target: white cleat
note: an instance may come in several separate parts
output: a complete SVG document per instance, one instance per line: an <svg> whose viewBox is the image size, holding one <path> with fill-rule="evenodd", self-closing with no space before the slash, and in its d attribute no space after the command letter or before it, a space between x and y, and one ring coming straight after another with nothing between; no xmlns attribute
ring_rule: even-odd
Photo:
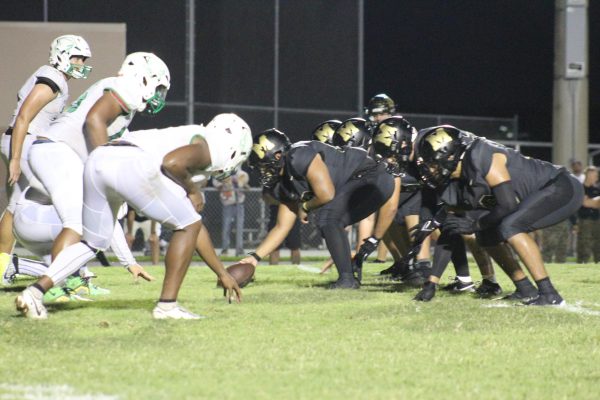
<svg viewBox="0 0 600 400"><path fill-rule="evenodd" d="M169 310L166 310L157 305L154 309L152 313L154 319L177 319L196 320L206 318L203 316L192 313L179 305L177 305L173 308Z"/></svg>
<svg viewBox="0 0 600 400"><path fill-rule="evenodd" d="M47 319L47 311L42 302L42 298L36 298L30 288L26 288L15 300L16 309L20 312L26 317L32 319Z"/></svg>
<svg viewBox="0 0 600 400"><path fill-rule="evenodd" d="M16 268L13 261L16 257L15 256L11 256L11 258L3 273L2 278L2 285L4 286L8 286L13 284L17 273Z"/></svg>

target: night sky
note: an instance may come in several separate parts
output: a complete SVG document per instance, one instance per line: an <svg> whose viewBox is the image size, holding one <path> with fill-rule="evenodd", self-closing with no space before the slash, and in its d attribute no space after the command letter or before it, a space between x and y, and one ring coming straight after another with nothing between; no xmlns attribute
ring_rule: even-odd
<svg viewBox="0 0 600 400"><path fill-rule="evenodd" d="M530 140L552 140L552 107L554 28L554 0L365 0L365 102L373 93L386 92L397 101L399 110L411 113L433 113L507 117L519 115L521 133L528 133ZM86 0L50 0L49 21L127 22L128 51L151 50L166 58L174 78L169 100L184 100L184 87L185 23L183 1L147 0L105 0L101 2ZM255 40L247 43L265 53L253 68L269 77L272 60L268 46L272 36L272 0L219 0L219 2L197 1L198 25L209 32L220 24L217 18L227 21L229 36L238 28L264 37L266 47ZM339 16L349 13L356 4L355 0L281 0L282 6L311 7L303 15L313 21L319 19L316 28L347 30L347 35L352 36L356 29L349 26L355 21ZM594 127L600 124L600 40L600 5L590 0L589 14L590 44L590 141L600 143L600 133ZM40 21L42 16L41 1L37 0L10 1L3 9L0 19L16 21ZM234 15L254 15L265 28L251 28L234 21ZM267 101L273 89L268 85L249 87L245 95L250 98L260 98L262 88ZM203 52L199 63L219 65L219 59ZM235 76L237 85L243 84L249 70ZM302 37L303 23L292 27L296 37ZM183 110L172 110L180 122L183 117ZM317 104L322 93L307 96ZM228 68L244 61L220 63ZM281 95L283 102L290 100L293 94ZM211 43L211 53L219 49L219 44ZM285 91L287 82L296 78L293 74L281 86ZM329 55L336 49L320 48ZM206 12L209 8L216 13L209 18ZM282 59L283 66L294 65ZM294 12L288 24L294 24ZM198 81L202 82L202 74L197 73Z"/></svg>

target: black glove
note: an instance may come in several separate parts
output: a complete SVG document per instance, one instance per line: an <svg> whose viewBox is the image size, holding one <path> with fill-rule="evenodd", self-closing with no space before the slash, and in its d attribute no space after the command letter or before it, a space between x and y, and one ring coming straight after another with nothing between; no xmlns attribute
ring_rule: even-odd
<svg viewBox="0 0 600 400"><path fill-rule="evenodd" d="M451 234L471 234L475 232L480 230L478 221L471 218L467 216L461 217L451 214L446 219L442 227L442 230Z"/></svg>
<svg viewBox="0 0 600 400"><path fill-rule="evenodd" d="M418 301L428 302L429 301L435 296L436 289L438 285L437 284L430 281L429 281L424 284L424 285L421 291L415 296L413 300Z"/></svg>
<svg viewBox="0 0 600 400"><path fill-rule="evenodd" d="M434 219L429 219L423 221L411 228L409 232L414 245L419 245L423 243L423 242L432 232L440 227L440 224Z"/></svg>
<svg viewBox="0 0 600 400"><path fill-rule="evenodd" d="M355 272L358 280L361 281L362 279L362 267L363 263L373 251L375 251L378 245L380 240L373 236L367 238L360 247L358 251L355 255L353 261L353 272Z"/></svg>

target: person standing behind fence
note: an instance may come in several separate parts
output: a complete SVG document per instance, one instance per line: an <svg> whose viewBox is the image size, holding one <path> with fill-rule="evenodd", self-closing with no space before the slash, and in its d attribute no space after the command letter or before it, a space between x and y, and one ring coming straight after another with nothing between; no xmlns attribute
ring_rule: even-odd
<svg viewBox="0 0 600 400"><path fill-rule="evenodd" d="M587 263L592 254L595 263L600 262L600 242L598 239L600 236L600 210L592 208L582 207L578 210L578 229L577 252L577 263ZM583 186L585 195L590 198L594 198L600 195L600 185L598 182L598 169L593 166L589 166L585 169Z"/></svg>
<svg viewBox="0 0 600 400"><path fill-rule="evenodd" d="M244 206L245 196L245 190L249 188L249 176L245 171L239 170L236 174L221 182L213 179L213 184L219 191L219 196L223 207L222 212L222 248L221 255L227 255L230 245L230 239L233 219L235 219L236 225L236 256L244 255L243 242L243 233L245 214Z"/></svg>

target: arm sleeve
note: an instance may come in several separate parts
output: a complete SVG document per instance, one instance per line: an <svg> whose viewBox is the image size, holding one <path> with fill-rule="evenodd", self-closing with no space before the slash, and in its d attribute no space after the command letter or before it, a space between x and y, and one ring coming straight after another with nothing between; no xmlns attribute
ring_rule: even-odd
<svg viewBox="0 0 600 400"><path fill-rule="evenodd" d="M122 227L119 223L116 223L115 226L111 242L111 247L113 251L117 257L121 265L126 268L129 266L137 263L127 244Z"/></svg>
<svg viewBox="0 0 600 400"><path fill-rule="evenodd" d="M489 213L480 218L479 225L481 229L485 229L489 227L497 225L504 217L515 211L518 207L518 202L511 180L502 183L492 188L492 192L496 200L496 204Z"/></svg>
<svg viewBox="0 0 600 400"><path fill-rule="evenodd" d="M38 77L35 83L36 85L39 84L43 84L49 86L53 93L56 93L60 91L59 87L54 81L47 77Z"/></svg>

